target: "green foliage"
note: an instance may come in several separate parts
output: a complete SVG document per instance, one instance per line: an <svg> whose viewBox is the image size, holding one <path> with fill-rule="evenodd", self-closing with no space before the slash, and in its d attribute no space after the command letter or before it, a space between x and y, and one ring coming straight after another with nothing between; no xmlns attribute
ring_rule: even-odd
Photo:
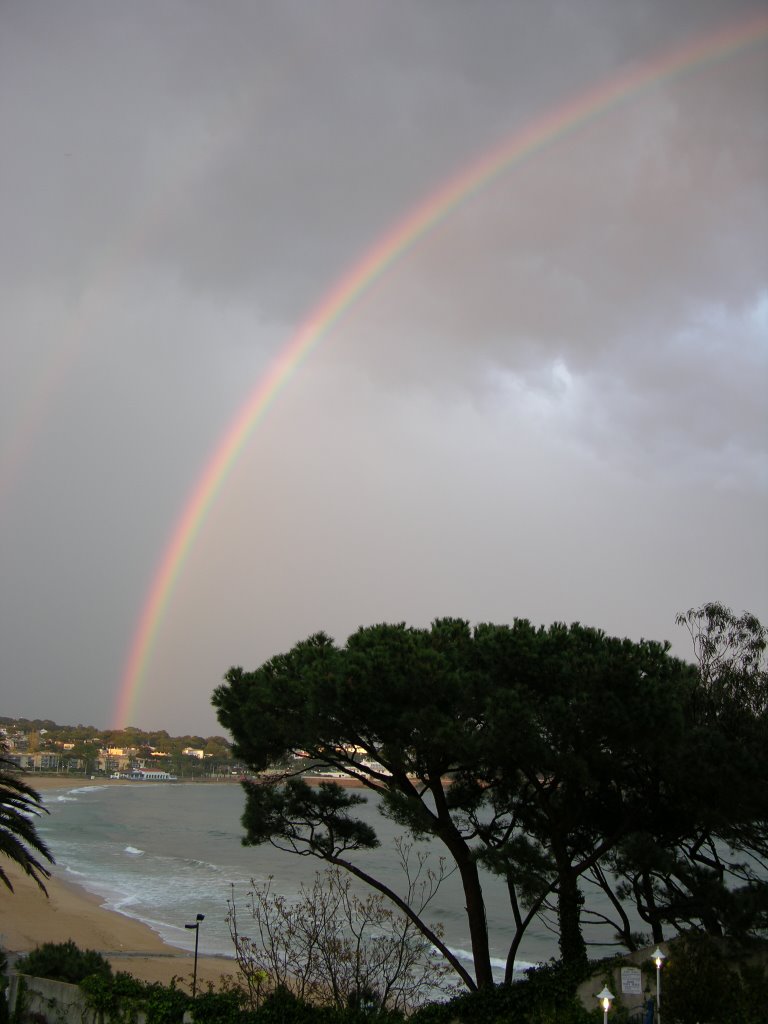
<svg viewBox="0 0 768 1024"><path fill-rule="evenodd" d="M131 1024L135 1016L134 1009L142 1004L144 985L128 973L119 972L115 975L107 974L92 974L79 982L79 987L86 999L87 1006L97 1014L101 1020L110 1024Z"/></svg>
<svg viewBox="0 0 768 1024"><path fill-rule="evenodd" d="M135 1020L137 1011L142 1011L146 1016L147 1024L178 1024L186 1010L193 1006L191 996L177 987L176 978L168 985L141 982L125 972L120 972L115 976L93 975L81 981L79 986L85 997L88 1008L98 1015L105 1024L131 1024Z"/></svg>
<svg viewBox="0 0 768 1024"><path fill-rule="evenodd" d="M44 879L50 877L50 872L36 855L38 854L50 863L55 863L46 843L37 834L34 818L48 811L42 804L38 793L20 778L17 766L2 755L6 748L0 745L0 854L17 864L25 873L33 878L45 893ZM13 891L13 885L0 864L0 879L9 890Z"/></svg>
<svg viewBox="0 0 768 1024"><path fill-rule="evenodd" d="M166 986L156 983L146 985L142 1005L147 1017L147 1024L178 1024L184 1013L192 1004L191 997L185 992L177 987L175 978L170 985Z"/></svg>
<svg viewBox="0 0 768 1024"><path fill-rule="evenodd" d="M669 655L668 645L618 639L579 624L536 627L521 619L509 626L440 619L424 630L391 623L361 628L341 648L320 632L250 673L233 667L212 696L220 721L235 735L234 753L256 771L302 750L318 765L348 773L381 795L383 812L417 836L439 841L458 870L462 883L477 986L493 985L479 863L503 876L510 894L511 960L526 928L536 914L557 914L563 958L572 963L587 963L581 930L582 900L579 878L651 816L658 784L684 736L684 708L697 679L696 670ZM278 777L270 783L246 786L246 842L270 842L296 853L311 854L348 868L344 852L374 848L377 836L353 815L355 799L331 784L316 790ZM442 952L470 989L476 985L455 957Z"/></svg>
<svg viewBox="0 0 768 1024"><path fill-rule="evenodd" d="M768 949L762 948L763 962L742 962L729 945L703 933L688 933L675 940L671 947L669 959L664 968L662 1002L665 1024L696 1024L700 1021L727 1021L731 1024L765 1024L768 1001Z"/></svg>
<svg viewBox="0 0 768 1024"><path fill-rule="evenodd" d="M90 950L80 950L72 940L62 943L46 943L17 960L16 968L19 973L76 984L93 975L99 975L103 977L110 977L112 973L111 965L100 953Z"/></svg>
<svg viewBox="0 0 768 1024"><path fill-rule="evenodd" d="M765 1024L766 1014L766 1008L768 1008L768 964L765 960L762 964L742 964L740 968L741 981L740 1004L740 1011L743 1017L743 1024Z"/></svg>
<svg viewBox="0 0 768 1024"><path fill-rule="evenodd" d="M595 1020L595 1016L585 1010L575 995L577 986L585 978L582 972L554 962L528 972L526 979L515 983L463 994L443 1004L433 1004L420 1010L410 1018L412 1024L450 1024L457 1021L461 1024L557 1024L588 1024Z"/></svg>
<svg viewBox="0 0 768 1024"><path fill-rule="evenodd" d="M642 918L651 926L653 941L661 941L664 928L705 930L710 935L742 939L768 936L768 676L766 665L766 628L750 613L737 614L715 601L677 616L677 622L689 631L697 664L696 680L684 708L686 729L669 757L662 761L656 787L648 789L650 813L638 818L638 832L621 840L607 865L621 879L618 895L635 903Z"/></svg>
<svg viewBox="0 0 768 1024"><path fill-rule="evenodd" d="M299 998L283 987L279 987L267 996L258 1010L254 1015L254 1020L260 1024L314 1024L318 1018L317 1011L304 1000Z"/></svg>
<svg viewBox="0 0 768 1024"><path fill-rule="evenodd" d="M323 857L353 850L376 848L379 843L374 831L369 825L351 817L348 811L366 801L362 797L350 793L331 783L323 782L314 789L301 779L292 779L281 789L246 783L246 807L243 822L246 832L245 845L259 845L274 836L288 843L303 841L306 821L318 819L322 823L332 823L332 827L316 828L307 840L312 851Z"/></svg>
<svg viewBox="0 0 768 1024"><path fill-rule="evenodd" d="M313 1005L295 995L284 987L279 987L266 998L258 1010L241 1019L237 1018L238 1024L299 1024L401 1024L406 1019L399 1012L383 1010L367 1011L355 1008L343 1008Z"/></svg>
<svg viewBox="0 0 768 1024"><path fill-rule="evenodd" d="M196 1024L231 1024L235 1022L239 1024L249 1024L256 1021L257 1016L246 1008L248 994L234 986L223 991L215 991L211 988L207 992L199 993L194 1002L194 1015Z"/></svg>

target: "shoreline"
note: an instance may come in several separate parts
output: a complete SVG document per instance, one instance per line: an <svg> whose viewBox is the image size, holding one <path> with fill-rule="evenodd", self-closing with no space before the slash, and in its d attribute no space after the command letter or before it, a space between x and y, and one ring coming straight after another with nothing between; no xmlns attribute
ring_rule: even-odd
<svg viewBox="0 0 768 1024"><path fill-rule="evenodd" d="M13 862L4 857L3 867L13 886L13 892L0 883L0 946L11 954L23 954L47 942L59 943L71 940L81 949L93 949L105 955L115 972L126 972L143 981L167 984L175 977L185 989L190 989L194 963L193 953L164 942L148 925L115 911L106 909L100 898L65 876L58 865L48 865L53 875L45 881L48 896ZM219 955L199 955L197 965L197 989L202 992L210 983L217 987L223 976L234 982L239 974L235 959ZM24 781L41 794L53 790L78 788L89 785L120 784L128 780L92 780L80 777L42 776L24 773Z"/></svg>

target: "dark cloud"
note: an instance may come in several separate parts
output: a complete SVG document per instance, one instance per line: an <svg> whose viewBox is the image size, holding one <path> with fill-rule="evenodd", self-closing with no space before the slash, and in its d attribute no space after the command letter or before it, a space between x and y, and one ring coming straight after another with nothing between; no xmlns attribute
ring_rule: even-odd
<svg viewBox="0 0 768 1024"><path fill-rule="evenodd" d="M147 667L137 724L215 731L208 695L230 662L255 663L318 627L343 636L362 622L386 618L424 623L442 612L479 619L579 619L635 636L671 636L678 608L715 598L768 615L765 530L768 144L764 107L768 75L764 43L650 87L508 168L413 246L349 309L296 372L250 439L190 550ZM438 188L539 118L623 70L768 6L722 0L390 2L121 4L76 0L69 4L8 2L0 14L0 190L5 244L0 252L4 363L0 396L1 666L7 713L106 723L150 582L192 490L234 416L310 310L387 230Z"/></svg>

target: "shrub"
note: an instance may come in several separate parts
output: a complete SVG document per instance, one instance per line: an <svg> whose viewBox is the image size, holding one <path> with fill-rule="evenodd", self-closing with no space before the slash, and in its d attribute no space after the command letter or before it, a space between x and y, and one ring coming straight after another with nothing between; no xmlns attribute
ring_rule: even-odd
<svg viewBox="0 0 768 1024"><path fill-rule="evenodd" d="M525 980L458 996L444 1004L433 1004L417 1011L410 1020L415 1024L448 1024L457 1020L463 1024L538 1024L588 1024L595 1020L595 1014L585 1010L575 995L577 986L583 979L581 973L565 968L559 963L550 963L529 972Z"/></svg>
<svg viewBox="0 0 768 1024"><path fill-rule="evenodd" d="M78 984L86 999L87 1006L97 1015L99 1020L113 1022L122 1020L123 1018L130 1019L129 1009L140 1000L144 990L144 984L123 971L114 976L101 974L92 974Z"/></svg>
<svg viewBox="0 0 768 1024"><path fill-rule="evenodd" d="M314 1009L302 999L294 995L284 987L279 987L265 997L254 1017L258 1024L315 1024L317 1018Z"/></svg>
<svg viewBox="0 0 768 1024"><path fill-rule="evenodd" d="M253 937L243 933L243 917L232 890L228 920L239 969L247 985L252 1009L258 1007L267 993L281 989L289 990L309 1004L359 1010L371 1020L373 1010L405 1011L417 1006L436 993L450 970L407 916L393 910L381 894L356 895L345 873L336 868L317 874L311 887L302 885L295 901L272 891L271 882L255 883L247 898L245 919ZM424 858L419 858L414 874L408 874L409 847L404 844L399 851L409 882L409 902L421 909L432 899L442 876L424 872Z"/></svg>
<svg viewBox="0 0 768 1024"><path fill-rule="evenodd" d="M731 949L726 941L715 939L703 933L690 932L679 937L671 946L669 961L665 969L662 993L662 1008L665 1020L673 1024L696 1024L700 1021L727 1021L731 1024L764 1024L768 994L768 979L764 965L739 963L739 951Z"/></svg>
<svg viewBox="0 0 768 1024"><path fill-rule="evenodd" d="M212 987L206 992L197 995L194 1005L194 1012L195 1024L231 1024L235 1022L239 1024L255 1024L257 1018L255 1014L245 1008L248 997L246 993L232 986L222 991L214 991Z"/></svg>
<svg viewBox="0 0 768 1024"><path fill-rule="evenodd" d="M81 950L70 940L63 943L46 943L17 960L16 969L19 973L76 984L93 974L111 978L112 972L111 965L100 953L90 950Z"/></svg>
<svg viewBox="0 0 768 1024"><path fill-rule="evenodd" d="M147 1024L177 1024L182 1019L184 1012L193 1004L190 996L182 990L176 987L176 979L173 979L170 985L166 986L159 983L150 983L145 985L142 1006L146 1013Z"/></svg>

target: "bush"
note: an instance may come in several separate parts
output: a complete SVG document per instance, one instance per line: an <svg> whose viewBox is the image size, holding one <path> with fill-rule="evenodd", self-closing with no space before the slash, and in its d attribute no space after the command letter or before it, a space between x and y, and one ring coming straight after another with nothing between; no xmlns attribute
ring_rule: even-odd
<svg viewBox="0 0 768 1024"><path fill-rule="evenodd" d="M123 1016L128 1016L127 1011L140 1000L145 986L126 972L119 972L113 977L109 975L93 974L82 980L78 985L85 996L88 1007L96 1014L101 1021L118 1021Z"/></svg>
<svg viewBox="0 0 768 1024"><path fill-rule="evenodd" d="M662 992L662 1008L665 1020L672 1024L696 1024L700 1021L727 1021L731 1024L764 1024L766 1017L766 1000L768 996L768 979L764 965L740 964L738 952L729 949L727 942L715 939L703 933L690 932L681 936L671 944L668 964L665 968Z"/></svg>
<svg viewBox="0 0 768 1024"><path fill-rule="evenodd" d="M206 992L197 995L194 1005L195 1024L231 1024L235 1022L239 1024L254 1024L257 1020L256 1014L246 1009L247 993L234 987L230 987L223 991L215 991L211 988Z"/></svg>
<svg viewBox="0 0 768 1024"><path fill-rule="evenodd" d="M279 987L267 995L258 1009L242 1016L230 1018L229 1024L236 1021L240 1024L402 1024L405 1018L399 1011L381 1010L366 1011L356 1008L311 1005L283 987Z"/></svg>
<svg viewBox="0 0 768 1024"><path fill-rule="evenodd" d="M267 995L254 1015L254 1020L261 1024L314 1024L317 1020L316 1011L302 999L298 998L285 988L279 987Z"/></svg>
<svg viewBox="0 0 768 1024"><path fill-rule="evenodd" d="M336 868L317 874L311 887L302 885L295 901L272 891L271 881L253 884L245 905L250 935L243 933L242 914L232 891L227 918L235 948L238 967L248 989L252 1009L258 1008L267 993L285 988L307 1003L359 1011L370 1021L373 1009L405 1012L421 1004L440 990L442 980L451 972L447 964L439 958L409 917L394 911L380 893L357 896L346 873ZM409 903L422 909L437 891L442 875L424 871L424 859L420 857L413 873L408 874L409 845L402 843L398 850L409 882Z"/></svg>
<svg viewBox="0 0 768 1024"><path fill-rule="evenodd" d="M111 965L100 953L90 950L80 950L71 940L63 943L46 943L17 960L16 967L18 973L76 984L93 975L111 978L112 972Z"/></svg>
<svg viewBox="0 0 768 1024"><path fill-rule="evenodd" d="M443 1004L433 1004L417 1011L410 1020L415 1024L450 1024L456 1020L464 1024L555 1024L592 1024L596 1015L585 1010L575 995L577 986L583 979L582 974L565 968L559 963L550 963L529 972L525 980L461 995Z"/></svg>
<svg viewBox="0 0 768 1024"><path fill-rule="evenodd" d="M184 1012L192 1006L191 996L176 987L176 979L173 979L170 985L166 986L159 983L148 983L144 985L144 994L141 1001L141 1005L146 1014L147 1024L177 1024L182 1019Z"/></svg>
<svg viewBox="0 0 768 1024"><path fill-rule="evenodd" d="M176 978L168 985L138 981L128 973L120 972L115 977L92 975L82 981L79 986L86 998L88 1009L94 1013L99 1020L113 1024L126 1024L135 1020L137 1010L142 1011L146 1016L147 1024L178 1024L186 1010L193 1005L190 996L176 986ZM224 1019L234 1021L238 1019L236 1015ZM198 1017L201 1022L208 1018Z"/></svg>

